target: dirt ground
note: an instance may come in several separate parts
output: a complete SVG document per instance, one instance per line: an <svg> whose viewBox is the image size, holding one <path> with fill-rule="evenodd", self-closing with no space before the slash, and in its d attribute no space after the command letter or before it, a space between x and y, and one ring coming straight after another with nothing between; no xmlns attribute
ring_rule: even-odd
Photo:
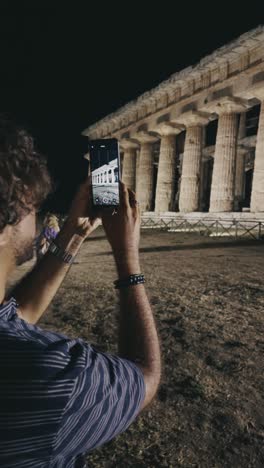
<svg viewBox="0 0 264 468"><path fill-rule="evenodd" d="M206 238L195 234L175 233L153 230L142 230L140 247L141 269L146 277L146 289L153 308L162 347L163 371L161 384L156 398L125 432L104 446L87 455L89 468L152 468L156 467L213 468L264 468L264 243L259 241L240 241ZM117 278L113 257L103 231L100 226L83 245L74 264L48 310L38 324L44 328L64 333L71 337L80 337L96 345L98 349L113 353L117 352L117 325L118 293L111 283ZM22 266L19 274L24 274L27 266Z"/></svg>

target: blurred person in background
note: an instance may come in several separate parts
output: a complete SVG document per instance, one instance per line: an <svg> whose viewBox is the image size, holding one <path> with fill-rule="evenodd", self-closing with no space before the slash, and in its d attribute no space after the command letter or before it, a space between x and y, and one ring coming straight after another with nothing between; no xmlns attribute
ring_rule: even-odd
<svg viewBox="0 0 264 468"><path fill-rule="evenodd" d="M55 239L60 230L59 221L58 217L52 213L47 213L45 217L43 222L43 226L40 234L37 238L35 243L37 260L39 261L42 257L47 251L51 242Z"/></svg>

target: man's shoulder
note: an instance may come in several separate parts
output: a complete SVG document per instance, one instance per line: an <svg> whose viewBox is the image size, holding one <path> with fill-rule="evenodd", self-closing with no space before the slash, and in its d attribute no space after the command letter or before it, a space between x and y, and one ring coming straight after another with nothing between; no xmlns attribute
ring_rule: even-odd
<svg viewBox="0 0 264 468"><path fill-rule="evenodd" d="M45 322L43 325L39 324L33 324L26 321L21 310L20 311L19 305L14 297L4 300L0 307L0 323L7 333L9 328L13 334L21 335L21 338L34 340L39 342L39 339L44 338L43 342L47 344L52 343L59 342L70 342L72 347L75 343L75 342L79 342L80 338L73 339L63 333L59 332L53 330L45 329Z"/></svg>

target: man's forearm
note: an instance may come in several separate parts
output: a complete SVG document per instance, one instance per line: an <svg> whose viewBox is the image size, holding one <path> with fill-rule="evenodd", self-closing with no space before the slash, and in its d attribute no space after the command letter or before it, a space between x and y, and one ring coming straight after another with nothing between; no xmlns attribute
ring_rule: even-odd
<svg viewBox="0 0 264 468"><path fill-rule="evenodd" d="M143 366L154 376L158 379L161 372L161 360L159 340L153 315L149 301L146 292L144 284L120 288L120 306L119 329L119 355L124 358L128 359ZM116 261L119 278L124 278L131 274L140 273L139 259L135 254L133 257Z"/></svg>
<svg viewBox="0 0 264 468"><path fill-rule="evenodd" d="M47 252L28 274L23 277L21 281L17 284L9 294L9 296L13 296L17 300L19 307L19 311L23 319L30 323L34 324L38 321L49 305L56 293L69 269L70 265L57 258L51 253ZM79 250L84 240L84 238L77 234L71 226L66 223L56 238L55 243L64 250L67 250L71 255L75 256Z"/></svg>

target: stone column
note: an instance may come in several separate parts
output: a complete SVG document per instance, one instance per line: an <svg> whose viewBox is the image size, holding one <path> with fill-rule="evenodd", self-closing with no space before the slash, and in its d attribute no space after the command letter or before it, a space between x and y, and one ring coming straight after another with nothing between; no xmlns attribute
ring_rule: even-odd
<svg viewBox="0 0 264 468"><path fill-rule="evenodd" d="M201 158L201 162L200 177L200 186L199 207L199 211L204 211L204 195L206 180L206 176L205 172L206 162L203 158Z"/></svg>
<svg viewBox="0 0 264 468"><path fill-rule="evenodd" d="M176 135L182 131L185 128L168 123L163 123L155 126L154 131L160 134L161 138L159 161L158 166L157 183L155 199L155 212L162 212L173 211L173 207L175 195L176 159Z"/></svg>
<svg viewBox="0 0 264 468"><path fill-rule="evenodd" d="M123 160L122 173L122 180L126 185L129 188L134 191L135 191L136 166L136 152L138 147L137 143L126 140L122 139L124 140L121 140L121 145L124 150Z"/></svg>
<svg viewBox="0 0 264 468"><path fill-rule="evenodd" d="M236 152L238 132L238 113L243 112L247 109L248 105L246 101L242 99L226 96L210 102L204 108L218 114L219 116L214 159L210 203L210 212L231 212L234 208L235 184L235 174Z"/></svg>
<svg viewBox="0 0 264 468"><path fill-rule="evenodd" d="M249 150L241 145L240 144L237 148L236 160L235 181L235 189L234 206L234 210L236 211L240 211L241 209L241 204L243 200L244 194L245 172L245 158L248 151Z"/></svg>
<svg viewBox="0 0 264 468"><path fill-rule="evenodd" d="M242 141L246 136L246 111L240 114L238 134L238 142L236 158L235 181L234 211L241 211L241 204L243 200L244 196L245 171L245 158L248 151L244 146Z"/></svg>
<svg viewBox="0 0 264 468"><path fill-rule="evenodd" d="M208 114L196 111L188 111L179 116L177 122L186 125L186 134L182 170L179 203L179 208L180 212L190 212L199 211L200 205L200 191L201 169L202 150L204 143L204 134L203 127L208 124L209 118Z"/></svg>
<svg viewBox="0 0 264 468"><path fill-rule="evenodd" d="M157 183L155 201L155 212L163 212L172 210L172 205L174 194L175 179L176 163L176 144L175 135L162 135L161 138L160 154L159 159L157 179Z"/></svg>
<svg viewBox="0 0 264 468"><path fill-rule="evenodd" d="M154 137L147 132L141 131L136 133L132 138L135 139L140 143L140 151L139 170L137 182L137 198L140 204L141 212L147 211L151 211L152 207L151 207L153 184L153 163L152 144L157 141L157 137Z"/></svg>
<svg viewBox="0 0 264 468"><path fill-rule="evenodd" d="M260 112L258 129L256 146L255 157L254 169L252 185L252 189L250 211L253 212L264 212L264 89L263 94L257 97L261 100L261 108Z"/></svg>
<svg viewBox="0 0 264 468"><path fill-rule="evenodd" d="M224 113L219 116L214 162L212 182L210 204L210 212L229 212L233 211L234 206L234 185L236 152L238 123L237 114L233 113Z"/></svg>
<svg viewBox="0 0 264 468"><path fill-rule="evenodd" d="M191 212L199 210L200 181L202 146L202 126L187 127L183 162L181 184L179 203L179 208L180 212Z"/></svg>
<svg viewBox="0 0 264 468"><path fill-rule="evenodd" d="M203 135L202 136L202 155L201 160L200 179L200 188L199 193L200 191L199 198L199 211L202 212L204 211L204 201L205 181L205 160L203 157L203 149L205 148L206 144L206 128L204 125L202 128Z"/></svg>

